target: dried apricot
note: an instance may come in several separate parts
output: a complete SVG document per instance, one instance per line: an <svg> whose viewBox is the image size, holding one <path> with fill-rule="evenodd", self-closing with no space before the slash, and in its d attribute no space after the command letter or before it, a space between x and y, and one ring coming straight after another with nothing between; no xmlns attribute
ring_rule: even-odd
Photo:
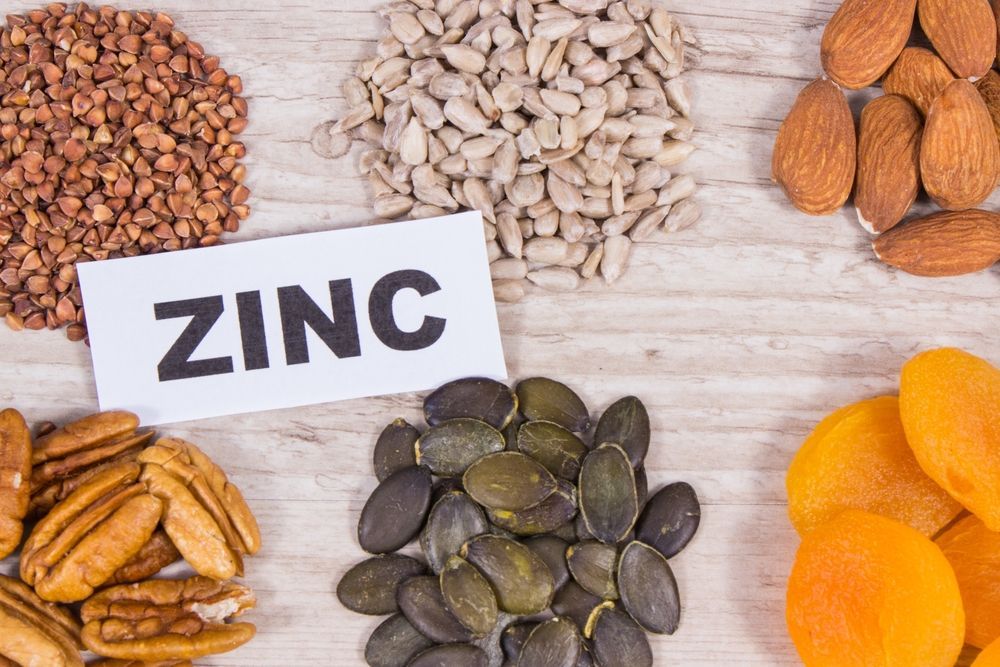
<svg viewBox="0 0 1000 667"><path fill-rule="evenodd" d="M911 667L953 667L962 649L965 630L962 603L955 575L938 547L929 539L903 523L865 512L850 509L804 536L789 581L786 616L791 637L806 667Z"/></svg>
<svg viewBox="0 0 1000 667"><path fill-rule="evenodd" d="M907 439L924 471L955 498L976 515L992 530L1000 531L1000 400L1000 370L974 355L952 348L946 348L920 353L903 367L900 394L900 412Z"/></svg>
<svg viewBox="0 0 1000 667"><path fill-rule="evenodd" d="M936 534L961 511L961 506L922 471L907 442L900 419L898 398L885 396L854 404L838 410L821 421L804 443L791 464L786 480L791 521L800 534L805 534L847 509L859 509L903 522L930 537Z"/></svg>
<svg viewBox="0 0 1000 667"><path fill-rule="evenodd" d="M988 646L977 658L973 663L971 667L1000 667L1000 640L997 640Z"/></svg>
<svg viewBox="0 0 1000 667"><path fill-rule="evenodd" d="M966 614L966 643L982 648L1000 638L1000 533L990 531L976 516L967 516L948 529L936 541L954 569L962 595Z"/></svg>

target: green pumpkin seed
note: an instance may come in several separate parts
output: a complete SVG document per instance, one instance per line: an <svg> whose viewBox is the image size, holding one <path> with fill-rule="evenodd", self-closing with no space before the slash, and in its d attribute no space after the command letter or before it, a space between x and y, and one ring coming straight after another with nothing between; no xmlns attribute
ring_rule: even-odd
<svg viewBox="0 0 1000 667"><path fill-rule="evenodd" d="M498 607L495 595L490 585L477 569L458 556L452 556L439 576L443 598L446 606L461 623L478 637L486 636L496 626L498 619Z"/></svg>
<svg viewBox="0 0 1000 667"><path fill-rule="evenodd" d="M608 544L614 544L624 539L632 529L638 516L638 497L633 470L624 451L617 444L603 444L588 455L582 466L579 481L580 510L588 530L599 540Z"/></svg>
<svg viewBox="0 0 1000 667"><path fill-rule="evenodd" d="M445 384L429 395L424 402L424 414L427 422L431 427L456 418L473 418L483 421L500 431L512 421L517 412L517 396L503 383L487 378L466 378Z"/></svg>
<svg viewBox="0 0 1000 667"><path fill-rule="evenodd" d="M649 414L642 402L634 396L628 396L617 401L606 410L599 420L596 428L594 440L595 444L616 443L627 453L631 464L635 468L642 467L651 442Z"/></svg>
<svg viewBox="0 0 1000 667"><path fill-rule="evenodd" d="M485 535L475 538L463 547L461 555L478 569L494 588L501 609L511 614L528 615L539 613L545 610L551 602L554 594L554 581L548 566L527 547L510 539L492 535Z"/></svg>
<svg viewBox="0 0 1000 667"><path fill-rule="evenodd" d="M592 610L584 625L583 636L588 639L593 639L596 624L598 619L603 611L610 609L616 609L617 607L614 601L603 601Z"/></svg>
<svg viewBox="0 0 1000 667"><path fill-rule="evenodd" d="M627 545L623 551L618 570L618 584L622 604L635 621L647 631L659 634L672 634L678 629L681 609L678 587L672 571L667 560L659 551L641 542L635 541Z"/></svg>
<svg viewBox="0 0 1000 667"><path fill-rule="evenodd" d="M531 632L539 625L538 623L529 622L525 623L517 623L507 626L501 635L500 641L504 656L508 660L516 664L523 646Z"/></svg>
<svg viewBox="0 0 1000 667"><path fill-rule="evenodd" d="M383 481L395 471L416 465L414 445L419 437L419 431L403 419L396 419L385 428L378 437L373 454L373 466L375 474L379 482Z"/></svg>
<svg viewBox="0 0 1000 667"><path fill-rule="evenodd" d="M540 464L526 455L516 452L500 452L483 457L468 467L463 478L463 483L468 494L477 502L490 509L517 511L533 507L547 498L558 487L555 478Z"/></svg>
<svg viewBox="0 0 1000 667"><path fill-rule="evenodd" d="M603 667L653 667L653 658L651 648L644 632L628 615L616 609L602 609L598 616L593 631L592 651L597 663Z"/></svg>
<svg viewBox="0 0 1000 667"><path fill-rule="evenodd" d="M570 431L555 423L543 421L530 421L523 423L518 432L517 441L519 450L538 461L555 476L574 481L579 473L581 463L589 450L582 440Z"/></svg>
<svg viewBox="0 0 1000 667"><path fill-rule="evenodd" d="M502 451L506 444L501 433L485 422L469 418L460 418L444 422L431 428L418 439L415 445L416 459L419 464L427 466L436 475L442 477L460 477L472 463L491 453Z"/></svg>
<svg viewBox="0 0 1000 667"><path fill-rule="evenodd" d="M418 632L402 614L397 614L388 618L373 631L366 645L365 652L365 660L370 667L405 667L414 656L432 646L433 642Z"/></svg>
<svg viewBox="0 0 1000 667"><path fill-rule="evenodd" d="M616 547L595 541L580 542L567 548L566 561L573 578L580 586L590 593L602 599L609 600L618 600L618 592L615 582L615 575L618 556Z"/></svg>
<svg viewBox="0 0 1000 667"><path fill-rule="evenodd" d="M585 628L588 620L595 609L600 606L603 602L600 598L589 593L574 581L570 580L558 591L553 600L551 607L553 612L558 615L570 618L579 628Z"/></svg>
<svg viewBox="0 0 1000 667"><path fill-rule="evenodd" d="M434 573L440 573L445 566L448 558L458 553L462 546L473 537L490 532L490 526L482 509L466 494L460 491L452 491L445 495L435 503L430 512L420 538L421 547Z"/></svg>
<svg viewBox="0 0 1000 667"><path fill-rule="evenodd" d="M542 535L526 540L523 544L532 551L542 560L546 563L553 576L556 590L560 590L570 577L565 555L569 543L552 534L548 535Z"/></svg>
<svg viewBox="0 0 1000 667"><path fill-rule="evenodd" d="M567 481L559 479L557 488L550 495L537 505L517 512L505 510L488 510L489 517L493 524L509 532L519 536L532 536L550 532L572 520L577 515L577 496L575 487Z"/></svg>
<svg viewBox="0 0 1000 667"><path fill-rule="evenodd" d="M399 587L397 596L400 610L411 624L421 633L436 643L446 643L467 642L473 639L472 633L462 625L446 607L441 590L438 577L430 576L412 577Z"/></svg>
<svg viewBox="0 0 1000 667"><path fill-rule="evenodd" d="M479 647L467 644L449 644L435 647L427 650L417 656L406 667L489 667L489 661L486 653Z"/></svg>
<svg viewBox="0 0 1000 667"><path fill-rule="evenodd" d="M648 498L648 480L646 471L644 467L635 470L635 480L637 492L637 500L640 511L645 505Z"/></svg>
<svg viewBox="0 0 1000 667"><path fill-rule="evenodd" d="M362 511L358 527L358 537L361 547L369 553L378 554L393 552L408 544L420 531L429 508L432 491L432 478L429 471L422 467L409 467L395 472L379 484L367 501Z"/></svg>
<svg viewBox="0 0 1000 667"><path fill-rule="evenodd" d="M383 615L395 613L398 609L396 598L397 588L404 580L426 573L426 567L418 561L406 556L393 554L370 558L352 567L339 582L336 590L338 598L344 606L358 613L372 615Z"/></svg>
<svg viewBox="0 0 1000 667"><path fill-rule="evenodd" d="M582 648L582 642L576 625L569 619L557 617L541 624L533 630L522 648L518 662L518 667L576 667Z"/></svg>
<svg viewBox="0 0 1000 667"><path fill-rule="evenodd" d="M552 535L568 543L579 541L576 530L576 522L579 518L579 511L575 519L559 527L551 532Z"/></svg>
<svg viewBox="0 0 1000 667"><path fill-rule="evenodd" d="M637 522L636 539L656 548L665 558L672 558L685 548L697 532L700 523L701 513L700 504L695 490L687 483L679 482L664 487L650 499Z"/></svg>
<svg viewBox="0 0 1000 667"><path fill-rule="evenodd" d="M554 422L575 433L582 433L588 431L591 425L589 413L585 405L578 395L562 383L546 378L537 377L525 380L519 383L516 390L521 412L528 420L540 420Z"/></svg>
<svg viewBox="0 0 1000 667"><path fill-rule="evenodd" d="M589 650L585 644L584 644L577 662L576 667L594 667L594 662Z"/></svg>

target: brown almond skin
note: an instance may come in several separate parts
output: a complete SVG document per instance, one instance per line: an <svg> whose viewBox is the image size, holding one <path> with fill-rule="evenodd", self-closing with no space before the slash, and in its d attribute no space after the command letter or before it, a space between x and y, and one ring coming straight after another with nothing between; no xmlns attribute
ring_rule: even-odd
<svg viewBox="0 0 1000 667"><path fill-rule="evenodd" d="M891 66L905 46L911 32L915 16L916 0L845 0L826 26L821 45L821 60L824 69L831 79L848 89L861 89L869 86L878 80Z"/></svg>
<svg viewBox="0 0 1000 667"><path fill-rule="evenodd" d="M772 177L784 190L790 201L800 210L811 215L830 215L842 207L850 195L853 186L856 166L856 137L853 117L844 94L834 81L819 79L810 84L801 92L779 131L772 158Z"/></svg>
<svg viewBox="0 0 1000 667"><path fill-rule="evenodd" d="M1000 61L1000 0L991 0L992 9L995 19L997 26L998 44L997 57Z"/></svg>
<svg viewBox="0 0 1000 667"><path fill-rule="evenodd" d="M997 23L989 3L985 0L919 0L918 9L920 25L940 56L959 78L978 78L985 75L997 57L998 40Z"/></svg>
<svg viewBox="0 0 1000 667"><path fill-rule="evenodd" d="M985 102L993 122L994 128L1000 141L1000 75L995 70L991 70L986 76L979 80L976 84L977 89Z"/></svg>
<svg viewBox="0 0 1000 667"><path fill-rule="evenodd" d="M857 178L855 200L860 224L871 233L880 233L892 228L901 221L916 199L920 185L920 149L923 126L923 120L918 110L903 97L891 95L875 99L866 106L861 116L858 149Z"/></svg>
<svg viewBox="0 0 1000 667"><path fill-rule="evenodd" d="M921 111L924 116L928 113L932 104L943 91L955 78L948 66L932 51L919 47L907 47L902 52L884 79L883 88L886 95L900 95L906 98Z"/></svg>
<svg viewBox="0 0 1000 667"><path fill-rule="evenodd" d="M927 117L921 149L920 166L921 175L926 191L941 208L948 210L964 210L974 208L986 200L995 188L1000 174L1000 147L989 110L974 85L965 79L955 79L933 104Z"/></svg>
<svg viewBox="0 0 1000 667"><path fill-rule="evenodd" d="M984 270L1000 261L1000 215L982 210L970 210L958 212L940 212L897 227L876 239L873 244L874 253L881 261L913 275L931 277L957 276Z"/></svg>

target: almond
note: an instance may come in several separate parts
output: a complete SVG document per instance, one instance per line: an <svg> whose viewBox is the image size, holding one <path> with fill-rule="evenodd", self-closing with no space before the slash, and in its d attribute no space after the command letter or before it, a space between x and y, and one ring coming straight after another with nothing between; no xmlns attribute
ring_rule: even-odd
<svg viewBox="0 0 1000 667"><path fill-rule="evenodd" d="M955 79L932 105L927 117L921 149L920 170L925 189L938 205L947 210L966 210L981 204L995 188L1000 172L1000 146L987 106L973 84L964 79Z"/></svg>
<svg viewBox="0 0 1000 667"><path fill-rule="evenodd" d="M826 27L821 43L821 58L823 67L830 78L846 88L857 89L868 87L880 78L889 68L905 46L913 27L916 5L916 0L845 0Z"/></svg>
<svg viewBox="0 0 1000 667"><path fill-rule="evenodd" d="M903 97L891 95L875 99L866 106L861 116L858 149L857 182L854 196L860 224L871 233L881 233L895 226L905 215L916 199L920 185L919 159L923 121L919 111Z"/></svg>
<svg viewBox="0 0 1000 667"><path fill-rule="evenodd" d="M970 210L958 212L941 212L899 226L876 239L872 245L876 256L885 263L915 275L933 277L955 276L985 270L1000 261L1000 215L982 210Z"/></svg>
<svg viewBox="0 0 1000 667"><path fill-rule="evenodd" d="M918 47L907 47L901 54L883 81L883 87L886 95L900 95L906 98L926 116L932 103L955 77L944 62L930 50Z"/></svg>
<svg viewBox="0 0 1000 667"><path fill-rule="evenodd" d="M988 74L977 82L976 86L986 105L992 118L994 127L1000 140L1000 75L992 69Z"/></svg>
<svg viewBox="0 0 1000 667"><path fill-rule="evenodd" d="M997 23L988 0L919 0L918 10L920 23L926 35L942 58L959 78L978 78L985 75L997 57L998 36Z"/></svg>
<svg viewBox="0 0 1000 667"><path fill-rule="evenodd" d="M854 181L856 162L856 136L853 116L843 93L835 83L826 79L818 79L807 86L799 95L789 114L779 130L772 159L772 176L774 181L781 185L790 201L800 210L811 215L830 215L843 206L850 194Z"/></svg>

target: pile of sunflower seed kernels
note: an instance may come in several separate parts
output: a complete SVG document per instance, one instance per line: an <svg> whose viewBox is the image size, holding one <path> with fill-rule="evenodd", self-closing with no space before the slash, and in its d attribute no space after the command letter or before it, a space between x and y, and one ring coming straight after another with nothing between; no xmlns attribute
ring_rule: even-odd
<svg viewBox="0 0 1000 667"><path fill-rule="evenodd" d="M318 129L321 153L334 158L347 152L353 139L372 146L361 155L360 169L373 187L375 215L385 219L434 217L469 208L482 211L496 297L515 302L524 296L525 278L546 289L570 290L599 273L610 284L624 273L633 242L645 240L657 229L675 232L696 222L702 213L691 197L697 188L693 177L671 173L693 152L690 96L684 78L685 50L695 39L668 12L646 0L557 0L415 0L392 3L379 11L390 31L378 44L376 56L362 62L343 89L351 111L337 123Z"/></svg>

